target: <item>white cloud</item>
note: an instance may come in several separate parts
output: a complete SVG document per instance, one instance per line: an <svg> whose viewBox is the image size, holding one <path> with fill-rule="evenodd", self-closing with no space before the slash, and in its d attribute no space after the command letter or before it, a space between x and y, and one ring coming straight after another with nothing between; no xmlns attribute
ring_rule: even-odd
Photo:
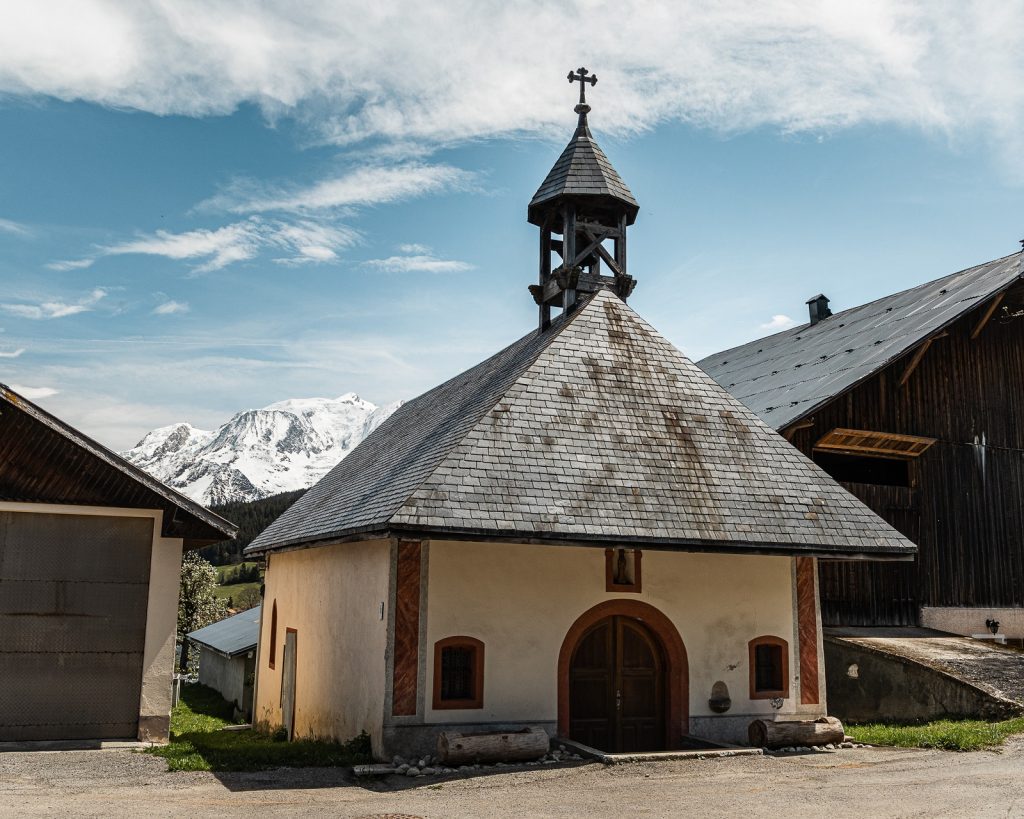
<svg viewBox="0 0 1024 819"><path fill-rule="evenodd" d="M291 264L332 261L337 258L337 251L352 246L358 239L358 232L345 226L324 224L308 220L291 223L279 221L266 221L257 216L215 229L200 229L179 233L161 230L151 234L143 234L134 239L98 249L101 256L136 254L159 256L176 260L200 261L192 270L198 274L222 269L230 264L251 259L264 251L283 252L289 254L274 261Z"/></svg>
<svg viewBox="0 0 1024 819"><path fill-rule="evenodd" d="M153 309L152 313L156 315L169 315L186 313L190 311L190 306L185 302L181 302L173 300L169 300L162 303Z"/></svg>
<svg viewBox="0 0 1024 819"><path fill-rule="evenodd" d="M32 231L27 226L9 219L0 218L0 233L6 233L24 237L28 237L32 235Z"/></svg>
<svg viewBox="0 0 1024 819"><path fill-rule="evenodd" d="M85 258L76 260L56 260L45 265L49 269L57 271L68 271L78 269L84 269L94 265L95 259L90 258Z"/></svg>
<svg viewBox="0 0 1024 819"><path fill-rule="evenodd" d="M409 243L407 244L400 244L397 248L402 254L428 254L432 253L432 249L426 245L414 243Z"/></svg>
<svg viewBox="0 0 1024 819"><path fill-rule="evenodd" d="M103 288L95 288L91 293L76 302L48 301L37 303L24 302L20 303L0 303L0 310L19 317L38 320L61 318L89 311L108 294Z"/></svg>
<svg viewBox="0 0 1024 819"><path fill-rule="evenodd" d="M34 387L16 384L10 384L12 390L29 400L37 400L47 398L58 394L59 390L49 387Z"/></svg>
<svg viewBox="0 0 1024 819"><path fill-rule="evenodd" d="M776 331L781 331L796 326L797 322L793 319L783 314L777 314L772 316L770 321L760 325L761 330Z"/></svg>
<svg viewBox="0 0 1024 819"><path fill-rule="evenodd" d="M391 256L383 259L368 260L364 264L382 271L392 273L425 272L430 273L438 273L461 272L473 269L474 265L462 261L441 259L431 254L416 254L412 255Z"/></svg>
<svg viewBox="0 0 1024 819"><path fill-rule="evenodd" d="M574 96L562 77L580 61L597 71L601 82L592 92L595 125L620 133L637 132L669 119L727 130L761 128L816 132L866 123L889 123L945 134L984 134L1017 169L1024 167L1024 51L1018 45L1022 4L951 0L786 0L702 2L698 0L569 0L559 4L536 0L456 5L395 0L353 10L351 4L319 0L238 5L231 0L141 0L131 3L45 0L8 4L0 34L0 92L81 100L166 114L221 115L248 101L260 105L269 117L296 115L323 137L341 144L376 136L412 145L518 133L565 133ZM570 65L563 42L568 31L577 45Z"/></svg>
<svg viewBox="0 0 1024 819"><path fill-rule="evenodd" d="M18 348L12 351L0 351L0 358L11 359L18 358L25 352L25 348Z"/></svg>
<svg viewBox="0 0 1024 819"><path fill-rule="evenodd" d="M378 205L450 190L461 190L470 187L474 178L473 173L445 164L403 163L391 167L377 166L358 168L340 176L323 180L304 188L273 188L251 180L237 181L200 205L201 209L225 210L237 213L258 213L271 211L300 212Z"/></svg>

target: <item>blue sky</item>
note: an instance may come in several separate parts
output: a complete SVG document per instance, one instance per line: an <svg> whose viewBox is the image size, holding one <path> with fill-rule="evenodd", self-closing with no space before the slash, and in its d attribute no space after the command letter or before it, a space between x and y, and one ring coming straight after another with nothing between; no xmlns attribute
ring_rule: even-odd
<svg viewBox="0 0 1024 819"><path fill-rule="evenodd" d="M631 304L693 359L804 319L806 298L823 290L838 310L1015 251L1023 233L1022 51L1011 34L1024 24L1020 3L992 6L890 3L722 3L711 13L700 4L566 5L520 3L420 6L309 3L298 13L281 4L81 2L16 9L0 41L0 378L111 447L129 447L148 429L182 420L209 428L241 409L292 397L357 393L376 403L412 397L532 329L536 312L526 288L536 277L536 235L525 219L526 204L573 131L575 94L564 73L583 62L600 76L590 95L594 133L642 206L630 239L630 269L639 282ZM579 54L548 47L568 25L581 27ZM488 49L478 35L485 24L494 34Z"/></svg>

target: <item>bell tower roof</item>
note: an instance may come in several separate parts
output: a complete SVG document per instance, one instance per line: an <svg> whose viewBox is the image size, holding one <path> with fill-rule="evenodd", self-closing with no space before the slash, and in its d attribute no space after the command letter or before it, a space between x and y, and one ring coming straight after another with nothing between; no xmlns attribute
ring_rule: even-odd
<svg viewBox="0 0 1024 819"><path fill-rule="evenodd" d="M570 82L580 81L580 102L575 109L579 116L578 128L528 205L528 222L541 227L547 215L560 207L566 197L577 198L595 208L626 216L627 225L633 225L639 209L636 199L595 140L589 128L587 116L591 109L585 102L585 87L587 83L596 84L596 77L583 68L569 74Z"/></svg>

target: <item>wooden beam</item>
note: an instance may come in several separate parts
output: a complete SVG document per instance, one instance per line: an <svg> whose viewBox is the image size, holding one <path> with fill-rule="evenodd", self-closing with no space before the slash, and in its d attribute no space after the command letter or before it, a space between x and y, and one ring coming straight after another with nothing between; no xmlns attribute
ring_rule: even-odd
<svg viewBox="0 0 1024 819"><path fill-rule="evenodd" d="M1000 305L1005 295L1005 291L995 297L970 335L970 340L975 340L980 334L986 325Z"/></svg>
<svg viewBox="0 0 1024 819"><path fill-rule="evenodd" d="M602 245L598 245L597 251L601 258L605 261L615 274L621 276L623 272L609 253Z"/></svg>
<svg viewBox="0 0 1024 819"><path fill-rule="evenodd" d="M918 366L930 347L935 341L948 335L948 332L943 332L927 339L919 346L901 377L899 381L899 387L904 387L910 377Z"/></svg>
<svg viewBox="0 0 1024 819"><path fill-rule="evenodd" d="M801 430L813 427L814 423L812 419L804 419L786 428L782 433L784 438L788 441L792 442L795 433Z"/></svg>

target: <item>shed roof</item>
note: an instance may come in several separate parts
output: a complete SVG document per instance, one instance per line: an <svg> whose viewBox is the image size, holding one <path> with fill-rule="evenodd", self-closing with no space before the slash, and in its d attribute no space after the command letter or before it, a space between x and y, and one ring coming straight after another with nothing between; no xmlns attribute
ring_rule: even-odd
<svg viewBox="0 0 1024 819"><path fill-rule="evenodd" d="M481 364L403 406L255 540L248 553L373 536L426 536L595 545L631 544L663 549L901 557L914 553L915 547L777 435L678 351L609 290L601 290L544 331L534 331Z"/></svg>
<svg viewBox="0 0 1024 819"><path fill-rule="evenodd" d="M261 606L257 605L205 627L189 633L188 639L203 646L208 647L226 656L230 657L249 652L255 648L258 640L261 612Z"/></svg>
<svg viewBox="0 0 1024 819"><path fill-rule="evenodd" d="M772 427L781 430L814 411L893 362L988 299L1014 285L1021 277L1021 253L1016 253L832 315L812 325L806 324L706 357L698 365Z"/></svg>
<svg viewBox="0 0 1024 819"><path fill-rule="evenodd" d="M593 137L584 117L571 139L534 195L528 207L529 220L536 225L543 221L537 210L546 203L563 196L605 196L613 198L625 206L630 224L635 220L639 207L633 195Z"/></svg>
<svg viewBox="0 0 1024 819"><path fill-rule="evenodd" d="M45 503L154 509L164 510L162 536L184 539L187 547L192 548L233 537L237 529L235 525L174 490L4 385L0 383L0 500Z"/></svg>

